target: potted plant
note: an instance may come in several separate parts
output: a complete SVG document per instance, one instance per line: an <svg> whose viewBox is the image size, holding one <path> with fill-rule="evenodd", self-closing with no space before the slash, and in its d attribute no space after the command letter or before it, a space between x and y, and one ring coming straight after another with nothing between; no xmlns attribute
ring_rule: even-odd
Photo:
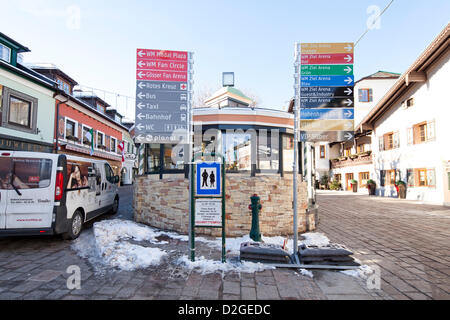
<svg viewBox="0 0 450 320"><path fill-rule="evenodd" d="M375 195L376 191L376 184L374 180L370 179L368 180L367 181L367 186L369 193L369 195Z"/></svg>
<svg viewBox="0 0 450 320"><path fill-rule="evenodd" d="M329 178L328 175L324 174L326 175L321 176L320 181L320 183L323 187L324 186L325 189L328 189Z"/></svg>
<svg viewBox="0 0 450 320"><path fill-rule="evenodd" d="M397 181L395 185L397 190L398 197L401 199L405 199L406 197L406 183L400 180L398 181Z"/></svg>
<svg viewBox="0 0 450 320"><path fill-rule="evenodd" d="M356 194L357 190L357 181L354 179L352 179L351 182L350 182L354 193L355 192Z"/></svg>

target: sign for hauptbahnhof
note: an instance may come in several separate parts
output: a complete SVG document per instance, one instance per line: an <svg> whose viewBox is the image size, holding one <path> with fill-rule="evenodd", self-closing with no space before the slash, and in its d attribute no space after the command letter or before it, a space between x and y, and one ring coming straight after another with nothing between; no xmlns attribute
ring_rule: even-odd
<svg viewBox="0 0 450 320"><path fill-rule="evenodd" d="M354 60L354 43L302 43L301 47L300 90L300 140L313 142L318 141L326 141L331 142L351 140L354 136L354 70L353 66Z"/></svg>
<svg viewBox="0 0 450 320"><path fill-rule="evenodd" d="M176 143L181 135L187 136L189 117L189 108L190 104L189 85L191 64L189 60L189 53L184 51L177 51L142 49L137 49L136 74L136 121L135 119L136 142L141 143Z"/></svg>

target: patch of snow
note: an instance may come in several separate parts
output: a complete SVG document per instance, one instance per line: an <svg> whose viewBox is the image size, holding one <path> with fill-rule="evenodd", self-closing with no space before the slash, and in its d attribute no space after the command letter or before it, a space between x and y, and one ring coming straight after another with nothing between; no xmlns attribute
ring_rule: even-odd
<svg viewBox="0 0 450 320"><path fill-rule="evenodd" d="M274 267L268 266L261 263L257 263L244 261L241 262L237 261L234 262L229 260L225 263L219 261L206 259L203 256L198 258L193 263L186 255L179 258L176 263L183 266L188 269L199 272L203 274L213 273L217 271L226 272L252 273L262 271L268 269L274 269Z"/></svg>
<svg viewBox="0 0 450 320"><path fill-rule="evenodd" d="M329 245L330 244L330 240L323 233L315 232L308 232L301 235L306 239L300 241L299 240L300 244L304 244L307 246L311 246L324 247Z"/></svg>
<svg viewBox="0 0 450 320"><path fill-rule="evenodd" d="M373 274L375 272L374 271L370 266L366 265L361 265L359 268L355 269L340 271L342 273L356 278L367 279L367 277Z"/></svg>
<svg viewBox="0 0 450 320"><path fill-rule="evenodd" d="M96 222L93 226L93 231L87 230L72 244L72 248L83 258L87 258L92 265L100 272L104 271L105 267L116 267L120 269L129 271L141 268L145 268L152 265L157 265L161 263L162 259L168 253L158 248L152 248L130 243L126 240L145 241L156 244L165 243L156 239L161 234L152 228L140 225L131 221L115 219Z"/></svg>
<svg viewBox="0 0 450 320"><path fill-rule="evenodd" d="M314 277L312 272L308 270L304 269L299 269L300 274L304 276L308 276L308 277L312 278Z"/></svg>

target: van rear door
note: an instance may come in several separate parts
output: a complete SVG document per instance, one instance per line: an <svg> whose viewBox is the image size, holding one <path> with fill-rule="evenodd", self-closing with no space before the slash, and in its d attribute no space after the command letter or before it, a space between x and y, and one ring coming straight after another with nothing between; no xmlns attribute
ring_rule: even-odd
<svg viewBox="0 0 450 320"><path fill-rule="evenodd" d="M8 183L10 175L12 170L12 158L13 152L2 152L0 155L0 229L6 229L6 213L7 209L8 191L8 187L9 187Z"/></svg>
<svg viewBox="0 0 450 320"><path fill-rule="evenodd" d="M36 155L23 153L16 153L11 162L12 170L11 186L7 192L8 196L8 201L6 211L6 229L50 228L52 224L52 220L54 203L54 194L56 174L56 161L50 158L38 157Z"/></svg>

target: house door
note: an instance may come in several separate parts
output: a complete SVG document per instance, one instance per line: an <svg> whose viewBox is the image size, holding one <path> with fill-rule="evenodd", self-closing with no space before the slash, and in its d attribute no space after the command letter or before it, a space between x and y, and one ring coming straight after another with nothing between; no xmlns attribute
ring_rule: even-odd
<svg viewBox="0 0 450 320"><path fill-rule="evenodd" d="M346 173L346 186L345 190L351 191L352 190L351 181L352 179L353 181L353 173Z"/></svg>

